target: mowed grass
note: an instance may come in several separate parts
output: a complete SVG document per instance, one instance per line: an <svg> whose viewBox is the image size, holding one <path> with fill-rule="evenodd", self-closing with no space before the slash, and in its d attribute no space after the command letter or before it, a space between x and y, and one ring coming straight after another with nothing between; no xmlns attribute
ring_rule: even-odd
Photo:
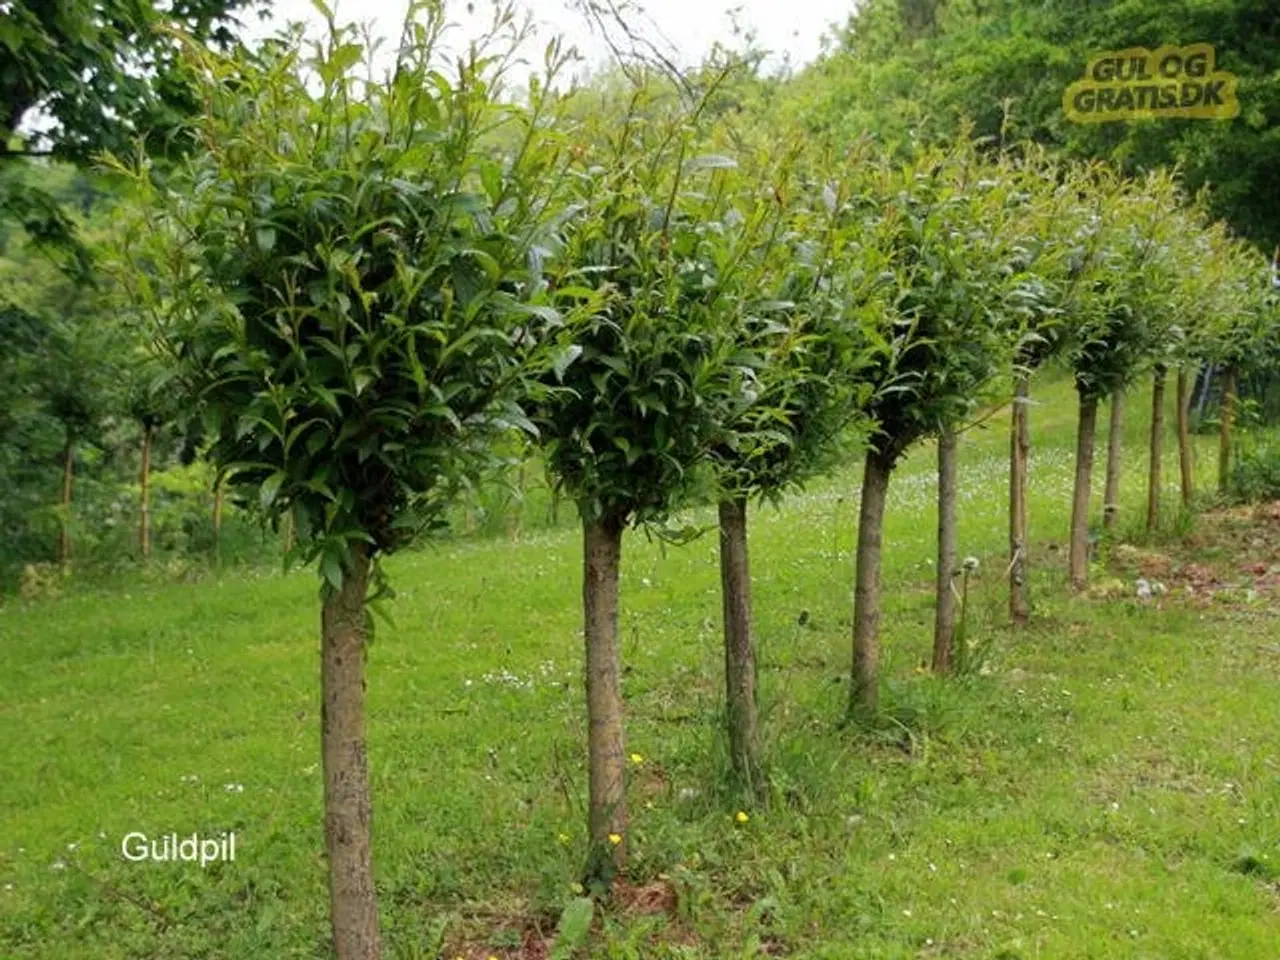
<svg viewBox="0 0 1280 960"><path fill-rule="evenodd" d="M1280 956L1280 626L1276 604L1070 599L1063 583L1075 399L1063 379L1036 384L1031 492L1036 622L1023 633L1005 628L1007 414L966 436L961 449L961 551L983 559L970 591L969 636L983 651L980 674L945 683L918 670L931 644L935 522L932 448L917 449L894 478L886 527L882 728L845 728L857 468L752 516L751 546L772 794L739 823L720 726L721 660L716 537L675 549L630 533L625 545L621 616L628 718L633 859L628 894L598 913L588 956L614 958L911 958L1262 958ZM318 712L318 608L315 576L235 573L204 583L105 590L0 609L0 958L293 958L328 956ZM539 958L584 863L585 733L580 640L580 535L568 528L524 538L452 543L397 557L387 564L398 593L369 653L369 741L378 883L388 956ZM119 853L126 832L216 835L237 832L237 861L212 865L127 863ZM1123 528L1135 528L1144 512L1146 394L1130 397ZM1174 525L1176 462L1169 438L1167 514ZM1213 479L1209 438L1199 450L1201 484ZM1094 504L1100 511L1105 413Z"/></svg>

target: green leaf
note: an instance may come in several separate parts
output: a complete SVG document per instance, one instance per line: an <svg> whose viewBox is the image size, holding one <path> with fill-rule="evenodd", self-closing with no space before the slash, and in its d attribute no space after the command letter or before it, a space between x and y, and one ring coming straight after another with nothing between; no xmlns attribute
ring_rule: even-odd
<svg viewBox="0 0 1280 960"><path fill-rule="evenodd" d="M570 344L562 351L557 354L553 362L553 371L558 382L562 382L564 373L571 364L582 355L583 349L579 344Z"/></svg>
<svg viewBox="0 0 1280 960"><path fill-rule="evenodd" d="M588 897L576 897L566 905L559 922L556 940L551 950L549 960L572 960L575 953L586 946L594 914L594 901Z"/></svg>
<svg viewBox="0 0 1280 960"><path fill-rule="evenodd" d="M260 491L260 500L263 510L269 510L276 499L280 488L287 476L283 470L277 470L263 482Z"/></svg>
<svg viewBox="0 0 1280 960"><path fill-rule="evenodd" d="M335 591L342 589L343 581L343 570L340 549L330 542L325 548L320 557L319 569L324 581Z"/></svg>

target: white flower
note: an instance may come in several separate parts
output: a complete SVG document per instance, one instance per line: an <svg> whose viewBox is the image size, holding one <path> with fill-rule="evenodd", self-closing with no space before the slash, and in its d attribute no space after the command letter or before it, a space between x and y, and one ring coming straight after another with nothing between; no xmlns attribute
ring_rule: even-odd
<svg viewBox="0 0 1280 960"><path fill-rule="evenodd" d="M244 793L244 788L243 784L235 783L228 783L224 785L224 790L229 793Z"/></svg>
<svg viewBox="0 0 1280 960"><path fill-rule="evenodd" d="M964 559L963 564L964 570L969 573L976 573L979 568L979 561L977 557L973 556L969 556Z"/></svg>

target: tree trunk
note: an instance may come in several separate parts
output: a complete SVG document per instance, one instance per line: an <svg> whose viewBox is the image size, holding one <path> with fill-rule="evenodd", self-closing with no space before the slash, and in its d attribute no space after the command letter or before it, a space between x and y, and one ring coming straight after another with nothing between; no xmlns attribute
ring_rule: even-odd
<svg viewBox="0 0 1280 960"><path fill-rule="evenodd" d="M1149 461L1148 494L1146 529L1149 534L1157 530L1160 518L1160 504L1162 481L1162 468L1164 425L1164 400L1166 373L1164 366L1157 366L1153 374L1152 410Z"/></svg>
<svg viewBox="0 0 1280 960"><path fill-rule="evenodd" d="M1182 499L1185 507L1190 508L1194 494L1192 455L1189 426L1189 407L1190 403L1189 376L1185 368L1179 368L1176 382L1177 418L1176 422L1178 439L1181 487Z"/></svg>
<svg viewBox="0 0 1280 960"><path fill-rule="evenodd" d="M950 673L952 668L956 605L953 582L957 566L957 530L956 507L957 483L957 437L951 429L944 429L938 437L938 521L935 629L932 664L933 670L940 674Z"/></svg>
<svg viewBox="0 0 1280 960"><path fill-rule="evenodd" d="M1125 394L1123 388L1118 388L1111 394L1107 459L1104 494L1103 517L1104 531L1113 532L1119 510L1122 452L1123 420Z"/></svg>
<svg viewBox="0 0 1280 960"><path fill-rule="evenodd" d="M1030 616L1029 588L1027 583L1028 567L1027 549L1027 486L1029 443L1029 384L1027 376L1020 376L1016 382L1012 413L1010 457L1010 618L1015 625L1026 625Z"/></svg>
<svg viewBox="0 0 1280 960"><path fill-rule="evenodd" d="M526 470L525 463L521 462L517 472L516 486L517 494L513 499L513 509L509 511L507 521L509 539L513 542L519 542L521 534L522 519L526 490Z"/></svg>
<svg viewBox="0 0 1280 960"><path fill-rule="evenodd" d="M144 428L141 456L140 479L140 505L139 538L140 552L143 559L148 559L150 555L149 490L149 486L153 432L153 427L147 424Z"/></svg>
<svg viewBox="0 0 1280 960"><path fill-rule="evenodd" d="M1220 494L1224 494L1228 491L1230 469L1233 423L1234 425L1237 387L1237 373L1234 365L1228 365L1223 372L1222 397L1219 418L1220 423L1218 477L1218 486Z"/></svg>
<svg viewBox="0 0 1280 960"><path fill-rule="evenodd" d="M215 477L213 513L213 550L215 566L220 565L220 534L223 516L224 492L222 477L219 475Z"/></svg>
<svg viewBox="0 0 1280 960"><path fill-rule="evenodd" d="M589 777L589 825L591 848L587 871L588 880L602 882L607 887L626 864L628 822L625 793L625 753L618 622L619 575L623 519L607 515L600 520L584 522L584 565L583 588L584 630L586 653L586 688L589 726L588 741Z"/></svg>
<svg viewBox="0 0 1280 960"><path fill-rule="evenodd" d="M1096 398L1081 394L1079 404L1078 429L1076 456L1076 466L1069 552L1070 581L1074 590L1081 591L1087 586L1089 554L1088 527L1094 440L1098 402Z"/></svg>
<svg viewBox="0 0 1280 960"><path fill-rule="evenodd" d="M294 519L292 511L285 513L281 519L282 547L282 552L286 555L290 554L293 550L295 539L295 534Z"/></svg>
<svg viewBox="0 0 1280 960"><path fill-rule="evenodd" d="M751 596L747 532L747 501L741 497L719 503L720 561L724 629L727 720L733 769L749 792L759 794L764 784L760 775L761 757L757 695L757 670L752 634Z"/></svg>
<svg viewBox="0 0 1280 960"><path fill-rule="evenodd" d="M353 543L350 567L344 570L342 589L322 586L322 745L325 791L325 840L329 860L331 923L337 960L376 960L381 954L371 850L372 816L365 729L365 692L364 667L367 615L365 606L370 562L365 544Z"/></svg>
<svg viewBox="0 0 1280 960"><path fill-rule="evenodd" d="M853 638L853 664L849 711L851 716L873 714L878 706L878 633L880 614L880 574L883 519L892 466L892 459L873 450L868 450L864 466L856 556Z"/></svg>
<svg viewBox="0 0 1280 960"><path fill-rule="evenodd" d="M64 465L62 489L60 503L63 509L63 514L57 541L57 563L64 566L69 562L71 553L70 518L74 469L74 450L71 432L68 430L65 442L63 456Z"/></svg>

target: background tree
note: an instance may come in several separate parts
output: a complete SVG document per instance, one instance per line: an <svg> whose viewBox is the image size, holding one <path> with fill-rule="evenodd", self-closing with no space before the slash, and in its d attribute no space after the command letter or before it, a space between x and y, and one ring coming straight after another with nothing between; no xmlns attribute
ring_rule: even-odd
<svg viewBox="0 0 1280 960"><path fill-rule="evenodd" d="M1128 176L1179 165L1190 193L1212 185L1209 210L1268 253L1276 245L1278 225L1273 212L1280 203L1280 188L1271 172L1280 164L1280 148L1273 133L1280 113L1280 93L1273 76L1280 63L1280 14L1264 0L1094 2L1005 0L977 3L937 3L931 30L919 30L900 12L900 0L868 0L853 11L836 53L805 71L794 93L814 105L809 122L816 129L842 131L878 130L891 143L907 143L909 126L928 141L953 139L971 122L979 138L1030 140L1077 157L1108 160ZM1215 46L1217 67L1239 76L1240 117L1210 123L1177 119L1138 123L1073 124L1062 113L1062 90L1082 75L1088 56L1104 51L1198 42Z"/></svg>
<svg viewBox="0 0 1280 960"><path fill-rule="evenodd" d="M333 938L341 960L377 957L380 949L371 855L371 806L366 757L363 665L370 636L369 588L384 589L377 559L439 523L459 484L483 459L487 432L524 422L512 400L531 346L546 339L559 317L535 305L545 287L526 267L558 155L544 146L546 91L562 63L553 46L529 110L504 97L503 81L524 36L508 11L497 14L491 34L445 74L436 55L445 24L439 4L412 7L394 71L378 83L352 28L331 24L328 40L307 57L296 34L254 62L192 52L204 102L194 155L158 185L144 165L135 178L142 195L133 243L135 293L153 318L164 359L173 369L163 389L180 389L202 414L212 459L238 496L255 498L268 518L294 517L300 557L320 562L322 611L322 741ZM499 130L520 148L503 156Z"/></svg>
<svg viewBox="0 0 1280 960"><path fill-rule="evenodd" d="M1031 154L1029 166L1029 191L1040 194L1040 201L1029 205L1023 212L1032 272L1023 282L1031 285L1036 294L1022 305L1027 308L1026 331L1014 350L1010 445L1010 543L1009 547L1010 619L1016 625L1024 625L1030 619L1028 513L1028 465L1030 450L1030 381L1034 372L1063 352L1075 316L1089 288L1088 277L1101 235L1097 213L1098 199L1088 170L1078 165L1049 163L1038 153Z"/></svg>
<svg viewBox="0 0 1280 960"><path fill-rule="evenodd" d="M1172 179L1159 173L1130 188L1108 173L1100 173L1095 184L1103 199L1101 228L1106 233L1094 263L1089 308L1080 313L1067 354L1079 399L1075 479L1069 553L1070 580L1077 591L1087 585L1089 553L1088 522L1096 414L1099 400L1124 387L1148 354L1151 342L1149 323L1153 309L1143 298L1145 273L1161 241L1160 231L1167 225L1178 200Z"/></svg>
<svg viewBox="0 0 1280 960"><path fill-rule="evenodd" d="M38 241L67 251L81 270L88 269L87 249L77 241L74 221L47 185L14 175L33 157L48 157L85 167L102 151L126 152L140 139L149 155L161 157L182 149L181 124L199 105L188 63L179 56L178 30L195 42L226 50L236 45L240 17L265 12L266 0L175 0L166 4L145 0L67 0L55 4L38 0L9 0L0 21L0 47L5 53L0 76L0 221L18 222Z"/></svg>
<svg viewBox="0 0 1280 960"><path fill-rule="evenodd" d="M1229 491L1239 389L1242 377L1274 375L1276 352L1275 314L1267 286L1266 262L1255 250L1219 230L1208 233L1208 244L1212 252L1212 289L1209 293L1213 314L1207 334L1201 341L1204 359L1219 371L1220 388L1218 474L1218 494L1225 495Z"/></svg>

